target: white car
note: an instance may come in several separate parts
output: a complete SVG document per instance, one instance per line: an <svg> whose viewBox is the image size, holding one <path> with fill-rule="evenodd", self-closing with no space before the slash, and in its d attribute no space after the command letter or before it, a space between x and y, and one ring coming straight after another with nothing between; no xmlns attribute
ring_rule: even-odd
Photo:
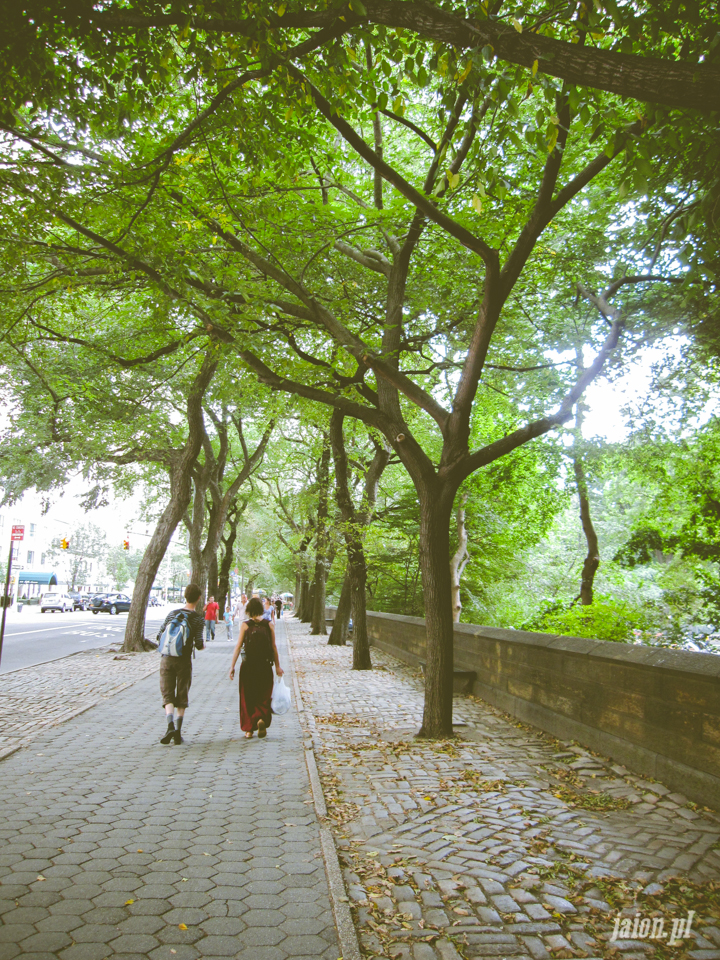
<svg viewBox="0 0 720 960"><path fill-rule="evenodd" d="M40 606L41 613L48 611L72 612L74 607L73 598L65 593L51 592L43 595Z"/></svg>

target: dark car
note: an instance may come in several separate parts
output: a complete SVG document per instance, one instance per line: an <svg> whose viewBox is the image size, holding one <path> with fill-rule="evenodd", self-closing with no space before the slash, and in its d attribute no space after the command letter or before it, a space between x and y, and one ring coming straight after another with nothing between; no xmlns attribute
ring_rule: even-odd
<svg viewBox="0 0 720 960"><path fill-rule="evenodd" d="M110 593L112 594L99 595L93 598L91 609L94 614L105 612L115 615L120 613L129 611L131 600L128 596L120 593Z"/></svg>
<svg viewBox="0 0 720 960"><path fill-rule="evenodd" d="M110 594L105 592L93 595L90 600L88 604L88 609L93 611L95 613L99 612L101 606L104 601Z"/></svg>
<svg viewBox="0 0 720 960"><path fill-rule="evenodd" d="M89 609L91 598L88 594L71 593L70 595L73 600L73 610L81 610L85 611Z"/></svg>

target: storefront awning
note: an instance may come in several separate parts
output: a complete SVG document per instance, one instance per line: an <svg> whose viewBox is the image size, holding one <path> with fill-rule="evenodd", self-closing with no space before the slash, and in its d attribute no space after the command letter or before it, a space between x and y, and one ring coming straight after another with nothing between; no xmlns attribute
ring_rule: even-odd
<svg viewBox="0 0 720 960"><path fill-rule="evenodd" d="M57 586L58 582L56 573L52 572L44 572L20 571L18 577L18 582L20 583L53 586Z"/></svg>

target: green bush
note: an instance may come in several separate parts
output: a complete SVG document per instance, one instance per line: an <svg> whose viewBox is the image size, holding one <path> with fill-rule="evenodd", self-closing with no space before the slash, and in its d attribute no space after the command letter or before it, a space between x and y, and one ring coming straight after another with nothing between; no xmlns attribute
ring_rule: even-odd
<svg viewBox="0 0 720 960"><path fill-rule="evenodd" d="M553 604L540 611L522 625L522 629L593 639L623 642L633 642L637 636L637 631L646 631L655 628L655 619L651 610L609 597L599 596L591 606Z"/></svg>

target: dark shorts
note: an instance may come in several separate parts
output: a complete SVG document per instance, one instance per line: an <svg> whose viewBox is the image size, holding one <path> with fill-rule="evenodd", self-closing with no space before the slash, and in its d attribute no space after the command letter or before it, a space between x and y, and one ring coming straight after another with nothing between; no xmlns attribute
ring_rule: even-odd
<svg viewBox="0 0 720 960"><path fill-rule="evenodd" d="M180 657L162 656L160 667L160 688L164 705L171 703L177 708L186 708L189 704L188 696L192 678L192 662L190 658L185 656Z"/></svg>

